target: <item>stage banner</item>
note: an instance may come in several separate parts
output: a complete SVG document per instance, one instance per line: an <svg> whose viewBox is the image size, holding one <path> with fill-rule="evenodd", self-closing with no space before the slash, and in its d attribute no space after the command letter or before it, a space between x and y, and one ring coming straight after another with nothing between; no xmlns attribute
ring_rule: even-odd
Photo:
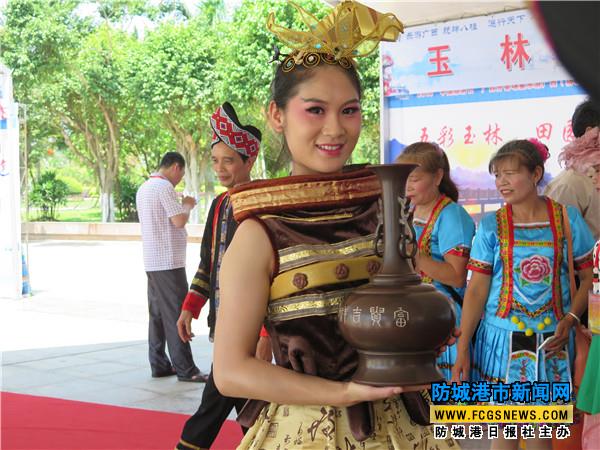
<svg viewBox="0 0 600 450"><path fill-rule="evenodd" d="M537 138L549 147L552 156L546 166L546 182L559 172L558 156L563 146L574 139L570 122L574 107L586 98L584 93L560 64L526 9L506 13L407 28L397 43L381 43L382 85L382 162L392 162L405 146L418 141L436 142L447 152L452 169L452 176L461 191L461 201L475 217L499 207L501 200L495 189L493 177L488 173L488 160L500 146L512 139Z"/></svg>
<svg viewBox="0 0 600 450"><path fill-rule="evenodd" d="M22 291L21 229L20 204L19 138L18 113L18 105L13 101L11 76L9 70L0 64L0 298L20 298Z"/></svg>

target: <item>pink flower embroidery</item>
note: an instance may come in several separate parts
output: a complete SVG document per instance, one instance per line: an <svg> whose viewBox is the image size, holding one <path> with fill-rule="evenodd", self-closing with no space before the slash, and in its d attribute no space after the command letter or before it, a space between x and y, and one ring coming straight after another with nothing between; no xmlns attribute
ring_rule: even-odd
<svg viewBox="0 0 600 450"><path fill-rule="evenodd" d="M520 270L522 279L530 283L539 283L548 278L551 272L551 267L549 259L546 257L535 255L530 258L525 259L520 262Z"/></svg>

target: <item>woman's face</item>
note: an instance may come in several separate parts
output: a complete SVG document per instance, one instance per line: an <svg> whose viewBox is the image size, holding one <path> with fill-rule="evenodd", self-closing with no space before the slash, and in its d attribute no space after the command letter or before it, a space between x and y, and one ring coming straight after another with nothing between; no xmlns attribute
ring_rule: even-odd
<svg viewBox="0 0 600 450"><path fill-rule="evenodd" d="M587 172L588 177L589 176L597 190L600 190L600 165L595 165L597 166L590 167Z"/></svg>
<svg viewBox="0 0 600 450"><path fill-rule="evenodd" d="M406 189L406 196L411 199L411 204L416 206L421 205L426 205L435 199L439 194L439 183L444 173L440 170L436 173L431 173L426 171L421 168L417 168L412 171L407 180Z"/></svg>
<svg viewBox="0 0 600 450"><path fill-rule="evenodd" d="M340 171L352 153L359 137L362 119L358 92L343 69L336 66L319 66L311 77L299 85L297 94L291 98L284 109L279 109L272 101L269 110L270 123L275 130L284 134L293 162L292 174L297 175L334 173Z"/></svg>
<svg viewBox="0 0 600 450"><path fill-rule="evenodd" d="M497 162L494 168L495 183L497 189L507 203L513 204L517 204L529 199L533 196L537 196L537 182L541 177L541 170L538 166L533 173L529 171L527 167L521 164L517 158L508 158L508 157Z"/></svg>

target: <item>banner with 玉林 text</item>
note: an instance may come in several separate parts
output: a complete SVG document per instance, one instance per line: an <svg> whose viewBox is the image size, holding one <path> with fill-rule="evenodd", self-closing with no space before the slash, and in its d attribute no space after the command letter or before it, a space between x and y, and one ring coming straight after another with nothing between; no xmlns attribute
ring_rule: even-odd
<svg viewBox="0 0 600 450"><path fill-rule="evenodd" d="M527 10L407 28L398 42L381 44L383 91L382 132L385 143L382 156L383 162L392 162L405 146L418 141L436 142L448 153L453 178L460 188L462 201L474 216L497 208L501 201L495 190L493 178L488 172L488 163L491 156L500 146L513 139L537 138L549 147L552 156L546 166L548 180L560 171L558 156L563 146L574 139L570 122L574 107L586 98L584 93L560 64Z"/></svg>

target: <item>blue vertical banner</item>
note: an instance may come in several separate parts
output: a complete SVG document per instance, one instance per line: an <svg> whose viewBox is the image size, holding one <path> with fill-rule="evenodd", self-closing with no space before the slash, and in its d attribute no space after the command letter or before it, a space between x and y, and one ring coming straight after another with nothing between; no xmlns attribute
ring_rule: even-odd
<svg viewBox="0 0 600 450"><path fill-rule="evenodd" d="M0 234L0 298L21 298L23 281L21 236L19 144L19 134L18 105L13 101L12 88L12 81L10 71L0 64L0 230L3 230Z"/></svg>
<svg viewBox="0 0 600 450"><path fill-rule="evenodd" d="M8 122L6 112L1 102L0 103L0 129L7 129L7 124Z"/></svg>

